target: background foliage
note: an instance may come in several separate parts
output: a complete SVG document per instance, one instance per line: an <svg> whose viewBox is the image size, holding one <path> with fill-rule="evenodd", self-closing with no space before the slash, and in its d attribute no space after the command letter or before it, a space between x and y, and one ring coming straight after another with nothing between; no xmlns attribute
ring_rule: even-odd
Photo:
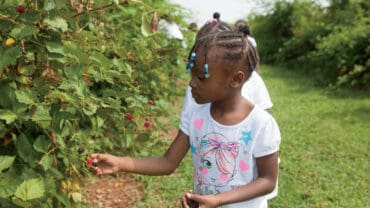
<svg viewBox="0 0 370 208"><path fill-rule="evenodd" d="M178 40L166 39L163 33L157 30L157 21L163 15L167 15L181 23L182 17L175 7L163 1L145 1L135 0L129 1L77 0L65 1L43 0L22 1L2 0L0 14L0 58L0 153L0 205L7 207L61 207L78 205L81 201L80 178L88 172L85 163L85 156L94 151L118 150L120 152L136 152L151 142L146 142L152 133L162 127L154 121L161 116L169 116L167 100L175 94L175 87L180 77L178 67L182 66L183 48Z"/></svg>
<svg viewBox="0 0 370 208"><path fill-rule="evenodd" d="M368 88L370 84L370 7L369 1L363 0L331 0L329 6L324 8L311 1L296 0L291 2L285 1L276 1L269 11L265 14L258 14L251 18L251 22L253 33L257 40L262 62L283 65L287 65L291 67L300 68L309 72L309 74L317 78L322 82L327 84L332 83L338 86L362 88Z"/></svg>

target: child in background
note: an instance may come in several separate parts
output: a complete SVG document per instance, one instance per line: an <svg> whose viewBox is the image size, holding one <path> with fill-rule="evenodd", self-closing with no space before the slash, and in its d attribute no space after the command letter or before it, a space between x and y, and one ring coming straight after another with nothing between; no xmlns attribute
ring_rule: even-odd
<svg viewBox="0 0 370 208"><path fill-rule="evenodd" d="M194 192L187 192L183 198L183 207L189 208L189 201L196 201L201 208L225 207L232 208L249 207L258 208L267 206L267 201L264 195L272 191L276 183L278 170L278 158L277 154L280 142L280 134L278 126L272 116L264 110L254 105L241 95L242 87L251 75L258 61L256 51L242 34L231 31L222 31L203 36L196 41L192 49L189 61L191 65L191 80L189 84L192 89L192 96L198 104L204 104L193 107L183 120L187 120L189 122L182 122L177 136L164 155L160 157L137 158L127 157L118 157L113 155L96 153L91 155L96 165L90 168L98 174L107 174L119 171L151 175L163 175L172 173L183 159L189 149L191 150L194 169Z"/></svg>

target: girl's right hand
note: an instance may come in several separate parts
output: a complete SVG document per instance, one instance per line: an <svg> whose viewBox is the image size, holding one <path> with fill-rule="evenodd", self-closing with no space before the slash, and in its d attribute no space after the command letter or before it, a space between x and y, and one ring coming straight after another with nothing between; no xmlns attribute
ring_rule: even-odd
<svg viewBox="0 0 370 208"><path fill-rule="evenodd" d="M91 168L97 175L108 174L114 173L119 171L120 169L120 158L116 156L108 154L104 154L96 153L89 156L87 157L90 158L93 160L93 165L91 165Z"/></svg>

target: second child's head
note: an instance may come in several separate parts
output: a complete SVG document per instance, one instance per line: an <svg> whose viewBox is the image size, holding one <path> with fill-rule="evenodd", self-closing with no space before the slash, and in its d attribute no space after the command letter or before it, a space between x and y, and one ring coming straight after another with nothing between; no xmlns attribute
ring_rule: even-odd
<svg viewBox="0 0 370 208"><path fill-rule="evenodd" d="M230 98L235 95L240 94L241 87L250 76L256 66L258 61L258 57L256 49L249 43L244 35L240 33L232 31L223 31L207 34L197 39L191 51L188 61L187 69L191 72L192 78L189 84L192 88L192 93L195 100L199 104L211 102L215 102Z"/></svg>

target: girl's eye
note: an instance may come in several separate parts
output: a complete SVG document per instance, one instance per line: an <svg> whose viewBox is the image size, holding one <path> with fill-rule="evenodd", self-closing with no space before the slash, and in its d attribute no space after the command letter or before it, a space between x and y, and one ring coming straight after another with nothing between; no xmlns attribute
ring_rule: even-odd
<svg viewBox="0 0 370 208"><path fill-rule="evenodd" d="M198 76L198 79L201 80L201 81L207 79L203 76Z"/></svg>
<svg viewBox="0 0 370 208"><path fill-rule="evenodd" d="M212 163L210 161L206 160L204 160L203 163L204 166L208 169L212 168Z"/></svg>

